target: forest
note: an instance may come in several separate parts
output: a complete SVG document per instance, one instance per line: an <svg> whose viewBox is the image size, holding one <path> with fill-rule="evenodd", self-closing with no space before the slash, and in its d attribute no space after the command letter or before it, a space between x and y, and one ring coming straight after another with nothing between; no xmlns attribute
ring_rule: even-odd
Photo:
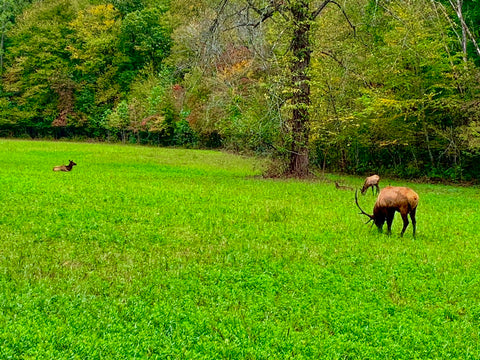
<svg viewBox="0 0 480 360"><path fill-rule="evenodd" d="M479 181L480 175L480 73L480 0L445 0L196 0L0 0L0 133L1 137L88 140L199 148L219 148L272 158L272 174L288 174L300 177L315 169L353 174L381 173L404 178L442 179L452 181Z"/></svg>

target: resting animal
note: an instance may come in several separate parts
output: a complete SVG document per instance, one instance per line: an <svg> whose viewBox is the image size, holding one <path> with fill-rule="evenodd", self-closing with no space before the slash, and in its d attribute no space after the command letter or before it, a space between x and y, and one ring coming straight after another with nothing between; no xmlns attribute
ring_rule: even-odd
<svg viewBox="0 0 480 360"><path fill-rule="evenodd" d="M337 181L333 182L335 183L335 187L340 190L353 190L353 188L349 186L344 185L340 185Z"/></svg>
<svg viewBox="0 0 480 360"><path fill-rule="evenodd" d="M71 171L74 165L78 165L76 163L71 160L69 160L69 164L67 165L55 166L53 169L53 171L63 171L67 172Z"/></svg>

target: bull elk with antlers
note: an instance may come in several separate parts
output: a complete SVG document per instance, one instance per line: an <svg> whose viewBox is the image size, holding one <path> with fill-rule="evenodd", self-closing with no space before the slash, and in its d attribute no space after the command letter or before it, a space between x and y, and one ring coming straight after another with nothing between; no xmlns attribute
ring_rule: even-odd
<svg viewBox="0 0 480 360"><path fill-rule="evenodd" d="M65 165L55 166L53 169L53 171L62 171L67 172L71 171L74 165L78 165L76 163L71 160L69 160L69 165Z"/></svg>
<svg viewBox="0 0 480 360"><path fill-rule="evenodd" d="M408 219L408 215L410 215L413 228L413 237L415 237L416 227L416 220L415 216L419 198L418 194L411 189L406 187L393 187L389 186L381 190L373 209L373 215L368 214L362 209L358 203L357 189L355 196L356 205L360 210L362 214L370 218L367 223L371 221L375 224L380 232L382 232L385 221L387 222L387 232L389 236L391 233L391 228L394 217L396 211L400 212L403 222L403 228L400 234L402 237L409 223Z"/></svg>

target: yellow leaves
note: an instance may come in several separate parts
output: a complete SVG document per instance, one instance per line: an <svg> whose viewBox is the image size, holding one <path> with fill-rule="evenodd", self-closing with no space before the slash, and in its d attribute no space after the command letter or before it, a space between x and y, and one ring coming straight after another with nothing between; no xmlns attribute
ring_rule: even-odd
<svg viewBox="0 0 480 360"><path fill-rule="evenodd" d="M105 5L101 5L93 6L86 11L93 15L101 15L107 13L111 13L115 11L114 6L111 4L107 4Z"/></svg>
<svg viewBox="0 0 480 360"><path fill-rule="evenodd" d="M245 74L250 67L252 63L252 60L248 59L244 59L231 65L232 66L227 66L221 69L218 76L223 80L231 79L232 78Z"/></svg>
<svg viewBox="0 0 480 360"><path fill-rule="evenodd" d="M227 82L245 79L248 83L248 75L251 71L253 60L253 56L251 50L244 46L231 46L224 51L218 60L216 66L218 71L217 75L220 80Z"/></svg>
<svg viewBox="0 0 480 360"><path fill-rule="evenodd" d="M104 21L104 24L107 29L112 28L114 26L115 22L115 20L113 19L108 19Z"/></svg>
<svg viewBox="0 0 480 360"><path fill-rule="evenodd" d="M80 53L78 49L71 45L68 45L66 48L67 51L71 54L71 58L74 59L79 59L81 58Z"/></svg>
<svg viewBox="0 0 480 360"><path fill-rule="evenodd" d="M99 33L106 32L116 26L117 20L119 13L110 3L106 5L98 5L89 7L85 10L79 11L77 18L70 23L71 26L79 32L86 36L94 36Z"/></svg>
<svg viewBox="0 0 480 360"><path fill-rule="evenodd" d="M379 109L383 109L387 111L391 111L392 110L406 115L420 112L425 106L425 102L427 102L431 99L428 94L425 94L423 99L419 99L399 100L387 98L378 98L375 100L375 104Z"/></svg>
<svg viewBox="0 0 480 360"><path fill-rule="evenodd" d="M398 144L398 140L396 139L392 140L390 140L380 141L379 144L380 147L385 147L389 146L396 145Z"/></svg>
<svg viewBox="0 0 480 360"><path fill-rule="evenodd" d="M66 50L70 52L72 59L81 60L76 66L78 70L96 72L101 71L110 62L107 58L113 56L115 49L115 44L117 40L120 26L119 19L119 12L110 4L102 5L91 6L84 10L78 12L76 19L69 24L75 32L75 36L78 40L67 46Z"/></svg>
<svg viewBox="0 0 480 360"><path fill-rule="evenodd" d="M383 98L379 98L378 101L379 105L395 108L399 105L399 101L398 101L394 99Z"/></svg>
<svg viewBox="0 0 480 360"><path fill-rule="evenodd" d="M404 141L400 141L397 139L393 139L395 140L388 140L380 141L379 144L380 147L401 146L407 146L409 145L408 142Z"/></svg>

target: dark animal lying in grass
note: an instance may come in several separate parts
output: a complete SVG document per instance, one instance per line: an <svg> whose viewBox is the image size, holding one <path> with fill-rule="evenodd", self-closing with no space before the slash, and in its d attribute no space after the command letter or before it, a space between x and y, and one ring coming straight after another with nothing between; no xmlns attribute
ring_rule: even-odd
<svg viewBox="0 0 480 360"><path fill-rule="evenodd" d="M380 180L380 177L377 175L373 175L369 177L367 177L361 190L362 195L364 195L370 186L371 188L372 186L372 193L375 194L375 187L377 195L379 192L379 186L378 184Z"/></svg>
<svg viewBox="0 0 480 360"><path fill-rule="evenodd" d="M69 160L69 164L67 165L55 166L53 169L53 171L63 171L67 172L71 171L74 165L78 165L76 163L71 160Z"/></svg>
<svg viewBox="0 0 480 360"><path fill-rule="evenodd" d="M384 222L387 221L388 234L391 235L391 228L394 217L396 211L400 212L403 222L403 228L400 234L402 237L409 223L408 219L408 215L410 215L413 228L413 237L415 237L416 227L416 220L415 216L419 198L418 194L411 189L406 187L393 187L389 186L381 190L373 209L373 215L368 214L362 209L358 203L357 190L355 196L356 203L362 214L370 218L367 222L373 221L380 233L382 231Z"/></svg>
<svg viewBox="0 0 480 360"><path fill-rule="evenodd" d="M353 190L353 188L349 186L341 185L336 181L335 182L335 187L340 190Z"/></svg>

